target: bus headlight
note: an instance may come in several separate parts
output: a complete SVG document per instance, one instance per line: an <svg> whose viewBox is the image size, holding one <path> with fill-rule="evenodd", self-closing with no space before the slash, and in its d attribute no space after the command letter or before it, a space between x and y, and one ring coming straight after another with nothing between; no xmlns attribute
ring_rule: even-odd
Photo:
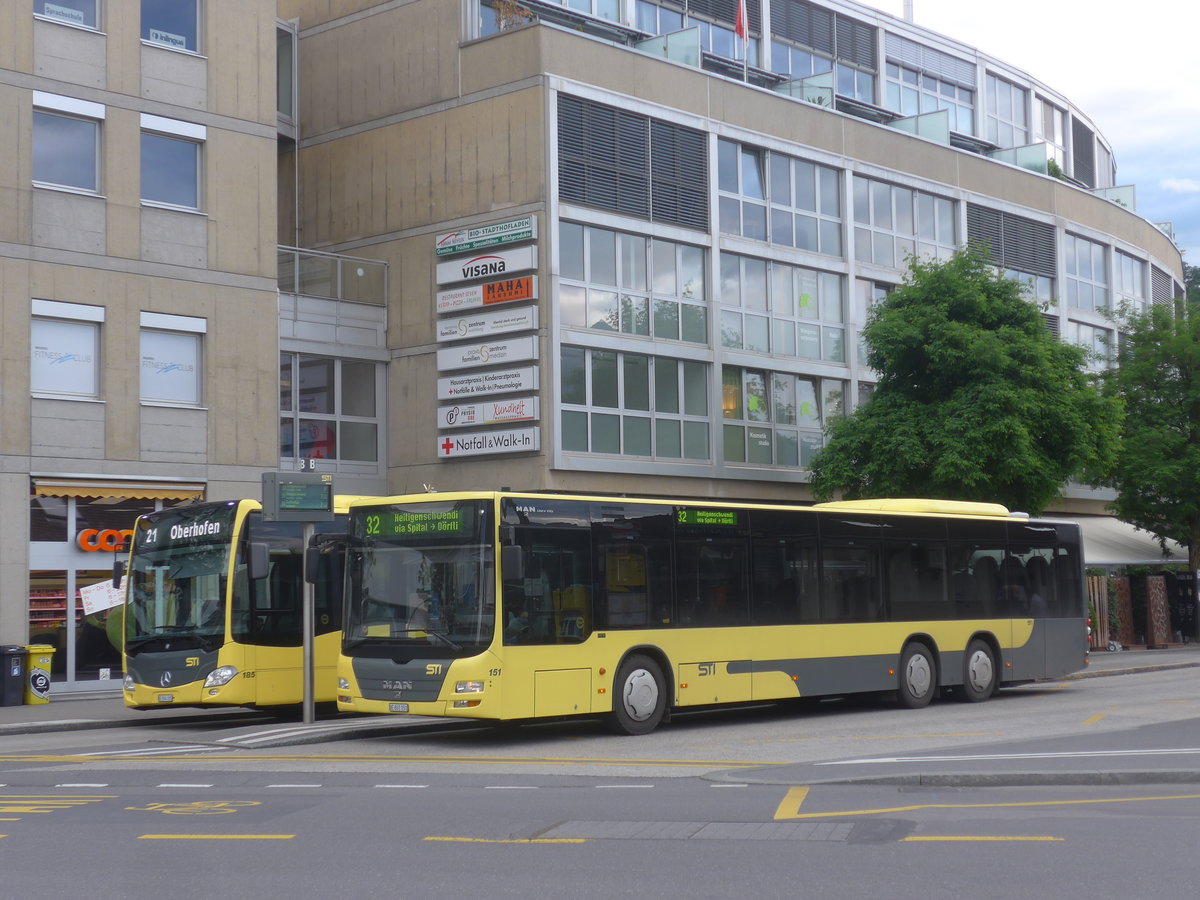
<svg viewBox="0 0 1200 900"><path fill-rule="evenodd" d="M123 679L123 690L127 692L133 692L137 686L131 674L126 674Z"/></svg>
<svg viewBox="0 0 1200 900"><path fill-rule="evenodd" d="M462 681L455 684L455 693L479 693L484 691L484 685L482 681Z"/></svg>
<svg viewBox="0 0 1200 900"><path fill-rule="evenodd" d="M218 687L223 686L237 676L238 672L237 667L226 665L215 668L206 678L204 684L205 688Z"/></svg>
<svg viewBox="0 0 1200 900"><path fill-rule="evenodd" d="M338 682L338 689L342 691L350 691L350 684L349 679L343 677L339 677Z"/></svg>

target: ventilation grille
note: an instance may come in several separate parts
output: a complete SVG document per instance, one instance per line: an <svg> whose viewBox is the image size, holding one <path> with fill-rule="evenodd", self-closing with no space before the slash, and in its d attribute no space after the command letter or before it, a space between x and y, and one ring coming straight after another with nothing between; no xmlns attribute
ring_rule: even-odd
<svg viewBox="0 0 1200 900"><path fill-rule="evenodd" d="M1052 225L968 203L967 212L968 242L977 247L986 246L989 261L1003 268L1012 269L1029 274L1052 278L1056 275L1056 249L1055 230Z"/></svg>
<svg viewBox="0 0 1200 900"><path fill-rule="evenodd" d="M1156 304L1172 304L1177 297L1182 295L1182 290L1177 290L1174 280L1169 274L1156 266L1151 266L1151 301Z"/></svg>
<svg viewBox="0 0 1200 900"><path fill-rule="evenodd" d="M904 65L964 86L974 89L976 84L976 65L972 62L966 61L894 34L886 34L886 51L889 58Z"/></svg>
<svg viewBox="0 0 1200 900"><path fill-rule="evenodd" d="M708 230L708 165L705 138L701 132L608 106L561 94L558 99L559 185L560 199L654 221L667 222L701 230Z"/></svg>

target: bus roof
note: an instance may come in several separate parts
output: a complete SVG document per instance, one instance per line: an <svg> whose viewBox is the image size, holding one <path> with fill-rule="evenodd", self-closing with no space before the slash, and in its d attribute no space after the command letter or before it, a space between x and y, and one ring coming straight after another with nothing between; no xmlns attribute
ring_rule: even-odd
<svg viewBox="0 0 1200 900"><path fill-rule="evenodd" d="M464 499L498 496L553 497L564 500L619 501L693 505L698 504L728 506L759 506L772 507L791 506L829 512L874 512L896 514L1028 519L1027 514L1011 511L1001 504L981 502L914 498L900 498L835 501L810 505L771 501L711 499L689 497L600 495L514 490L474 490L419 493L389 496L345 498L350 508L416 502L451 502Z"/></svg>
<svg viewBox="0 0 1200 900"><path fill-rule="evenodd" d="M1006 506L994 503L932 499L908 498L890 499L846 500L814 504L816 509L836 511L872 511L897 513L969 516L1028 518L1024 514L1011 512Z"/></svg>

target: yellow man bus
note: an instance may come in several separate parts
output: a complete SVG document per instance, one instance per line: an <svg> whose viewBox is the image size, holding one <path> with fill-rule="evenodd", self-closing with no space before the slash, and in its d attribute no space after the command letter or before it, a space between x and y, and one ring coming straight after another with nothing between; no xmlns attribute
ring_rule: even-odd
<svg viewBox="0 0 1200 900"><path fill-rule="evenodd" d="M338 667L338 706L340 710L505 720L604 715L619 733L648 733L674 710L755 701L890 691L904 707L923 707L940 691L981 702L1001 687L1070 672L1086 665L1086 621L1080 534L1073 523L1035 520L993 504L911 500L840 502L808 506L699 502L659 498L597 497L499 491L402 496L350 504L344 636Z"/></svg>
<svg viewBox="0 0 1200 900"><path fill-rule="evenodd" d="M124 703L142 709L185 706L278 706L303 702L303 525L290 522L264 522L257 499L194 503L142 516L135 524L127 573L124 612ZM341 638L342 582L347 503L355 497L335 496L336 521L315 525L319 559L314 588L314 697L319 703L335 700L335 666Z"/></svg>

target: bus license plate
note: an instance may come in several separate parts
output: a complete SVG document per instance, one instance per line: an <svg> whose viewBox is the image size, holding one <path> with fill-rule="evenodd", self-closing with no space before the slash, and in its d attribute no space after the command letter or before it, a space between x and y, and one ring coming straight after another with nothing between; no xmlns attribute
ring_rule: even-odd
<svg viewBox="0 0 1200 900"><path fill-rule="evenodd" d="M174 695L168 694L160 694L157 699L159 703L170 703L174 702Z"/></svg>
<svg viewBox="0 0 1200 900"><path fill-rule="evenodd" d="M389 712L396 713L407 713L409 710L409 703L389 703Z"/></svg>

